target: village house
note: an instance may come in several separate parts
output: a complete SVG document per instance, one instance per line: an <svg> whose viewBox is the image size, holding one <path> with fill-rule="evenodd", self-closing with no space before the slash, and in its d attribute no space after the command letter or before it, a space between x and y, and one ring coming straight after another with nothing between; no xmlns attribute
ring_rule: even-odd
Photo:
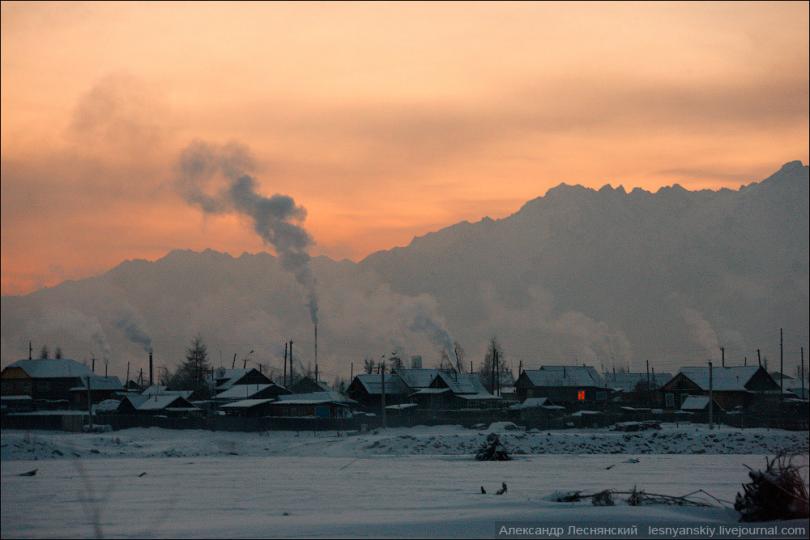
<svg viewBox="0 0 810 540"><path fill-rule="evenodd" d="M357 402L335 391L324 391L298 394L288 394L280 395L273 401L268 404L269 416L290 417L344 418L351 417L351 407L358 404Z"/></svg>
<svg viewBox="0 0 810 540"><path fill-rule="evenodd" d="M235 385L230 388L219 393L211 399L215 404L222 405L243 400L274 399L280 395L285 394L290 394L291 392L282 386L275 383L269 383L265 384L246 384Z"/></svg>
<svg viewBox="0 0 810 540"><path fill-rule="evenodd" d="M83 378L94 375L87 366L72 359L63 358L61 359L27 359L19 360L5 367L0 374L0 393L4 396L30 396L35 406L66 407L70 405L72 397L71 389L81 386Z"/></svg>
<svg viewBox="0 0 810 540"><path fill-rule="evenodd" d="M122 395L123 387L118 377L91 375L91 376L80 379L80 384L70 389L72 397L71 402L75 408L85 409L88 405L88 380L89 378L90 395L91 403L95 404L105 400L120 398Z"/></svg>
<svg viewBox="0 0 810 540"><path fill-rule="evenodd" d="M121 400L116 410L117 414L183 416L201 414L202 410L195 406L182 396L170 394L155 394L150 396L142 395L128 395Z"/></svg>
<svg viewBox="0 0 810 540"><path fill-rule="evenodd" d="M416 403L420 403L419 393L426 390L446 389L450 392L442 394L434 394L448 399L446 408L453 409L489 408L499 406L503 400L501 396L493 395L486 390L482 383L478 374L474 373L459 373L455 371L439 371L436 375L428 388L416 392L412 397Z"/></svg>
<svg viewBox="0 0 810 540"><path fill-rule="evenodd" d="M356 376L348 387L346 393L348 397L356 401L367 410L379 410L382 405L382 382L381 375L364 373ZM409 389L397 373L385 373L385 383L386 405L393 405L405 403L408 399Z"/></svg>
<svg viewBox="0 0 810 540"><path fill-rule="evenodd" d="M649 372L638 372L618 371L606 372L602 375L609 390L611 402L628 405L630 404L648 406L646 407L660 406L661 394L657 390L666 382L672 378L672 373L658 372L653 371Z"/></svg>
<svg viewBox="0 0 810 540"><path fill-rule="evenodd" d="M704 413L708 414L709 410L709 395L693 395L686 397L680 407L680 411L692 413ZM723 411L723 409L718 403L716 399L713 402L713 413L716 414Z"/></svg>
<svg viewBox="0 0 810 540"><path fill-rule="evenodd" d="M221 408L226 414L232 416L255 417L262 417L271 415L270 405L275 401L275 398L266 398L262 399L245 399L224 404Z"/></svg>
<svg viewBox="0 0 810 540"><path fill-rule="evenodd" d="M538 369L524 369L515 384L517 398L521 401L534 397L547 397L555 403L560 405L593 404L605 404L609 396L609 392L604 380L592 366L543 366Z"/></svg>
<svg viewBox="0 0 810 540"><path fill-rule="evenodd" d="M313 378L308 376L304 376L293 384L289 386L289 390L293 393L299 394L305 393L318 392L331 391L332 389L326 382L318 380L317 381Z"/></svg>
<svg viewBox="0 0 810 540"><path fill-rule="evenodd" d="M215 368L212 373L208 375L207 381L213 395L228 389L236 385L263 384L268 384L273 382L270 378L255 368Z"/></svg>
<svg viewBox="0 0 810 540"><path fill-rule="evenodd" d="M730 366L728 367L713 367L711 375L712 394L716 403L725 410L731 410L737 407L748 408L755 400L778 397L780 393L779 384L760 366ZM663 396L663 404L666 409L679 409L689 396L708 396L710 385L710 375L708 366L684 367L670 380L661 387L660 391Z"/></svg>

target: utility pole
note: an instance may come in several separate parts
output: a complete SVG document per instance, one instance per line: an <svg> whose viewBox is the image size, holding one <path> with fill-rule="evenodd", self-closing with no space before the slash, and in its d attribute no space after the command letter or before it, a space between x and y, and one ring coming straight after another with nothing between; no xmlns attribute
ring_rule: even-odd
<svg viewBox="0 0 810 540"><path fill-rule="evenodd" d="M128 394L129 391L129 387L130 369L130 363L128 360L127 365L127 367L125 385L125 390Z"/></svg>
<svg viewBox="0 0 810 540"><path fill-rule="evenodd" d="M385 364L383 360L380 365L381 383L381 406L382 424L382 428L385 429L386 427L386 403L385 380Z"/></svg>
<svg viewBox="0 0 810 540"><path fill-rule="evenodd" d="M291 339L289 342L289 370L290 384L292 385L294 380L293 373L293 342Z"/></svg>
<svg viewBox="0 0 810 540"><path fill-rule="evenodd" d="M709 376L709 418L710 430L713 429L713 375L712 362L710 361L708 362Z"/></svg>
<svg viewBox="0 0 810 540"><path fill-rule="evenodd" d="M783 382L784 378L783 367L783 330L784 329L780 328L780 403L784 400L783 388Z"/></svg>
<svg viewBox="0 0 810 540"><path fill-rule="evenodd" d="M801 398L805 400L805 381L804 364L803 347L800 348L801 360L801 369L800 373L801 383Z"/></svg>
<svg viewBox="0 0 810 540"><path fill-rule="evenodd" d="M90 431L92 432L93 426L93 414L92 410L91 387L91 379L89 375L86 378L88 407Z"/></svg>
<svg viewBox="0 0 810 540"><path fill-rule="evenodd" d="M91 370L94 374L95 372L95 359L93 356L91 359Z"/></svg>
<svg viewBox="0 0 810 540"><path fill-rule="evenodd" d="M29 345L28 350L29 348L29 354L28 359L31 360L32 360L32 343L29 339Z"/></svg>
<svg viewBox="0 0 810 540"><path fill-rule="evenodd" d="M285 342L284 356L283 371L283 383L286 389L287 385L287 366L288 348L288 344L289 343Z"/></svg>
<svg viewBox="0 0 810 540"><path fill-rule="evenodd" d="M647 399L648 405L651 405L650 379L650 372L649 361L647 358L646 363L646 367L647 389Z"/></svg>
<svg viewBox="0 0 810 540"><path fill-rule="evenodd" d="M723 346L720 347L721 353L721 366L724 367L725 367L725 347Z"/></svg>

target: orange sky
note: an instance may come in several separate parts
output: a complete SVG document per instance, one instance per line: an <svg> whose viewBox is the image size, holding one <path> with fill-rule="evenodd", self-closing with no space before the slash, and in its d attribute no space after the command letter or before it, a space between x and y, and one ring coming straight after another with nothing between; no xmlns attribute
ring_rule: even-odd
<svg viewBox="0 0 810 540"><path fill-rule="evenodd" d="M172 186L176 156L191 140L244 143L256 155L263 194L288 193L309 211L305 225L318 242L313 253L358 259L375 250L408 243L413 236L462 220L506 216L559 182L653 188L677 182L691 189L733 187L764 177L789 160L808 161L808 8L806 3L514 3L267 4L253 3L95 3L87 4L2 2L2 294L15 294L101 272L127 258L157 258L173 248L213 248L234 254L265 249L250 227L235 216L207 216L184 203Z"/></svg>

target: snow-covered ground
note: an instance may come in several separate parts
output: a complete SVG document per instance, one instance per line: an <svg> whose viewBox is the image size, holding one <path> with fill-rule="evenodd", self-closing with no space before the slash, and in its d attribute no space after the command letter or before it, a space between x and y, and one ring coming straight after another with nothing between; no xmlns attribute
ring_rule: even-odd
<svg viewBox="0 0 810 540"><path fill-rule="evenodd" d="M459 426L418 426L411 428L395 428L360 434L328 432L297 432L281 431L250 433L240 432L215 432L199 430L167 430L159 428L137 428L102 434L77 434L60 432L3 430L0 439L0 458L4 461L18 459L49 459L125 457L186 457L239 455L256 457L274 455L351 457L383 455L471 455L490 431L499 432L505 445L515 454L770 454L784 449L799 453L808 453L808 433L779 430L719 428L711 431L704 425L681 425L665 424L661 430L626 433L604 429L549 431L511 431L508 424L500 423L483 430L466 429Z"/></svg>
<svg viewBox="0 0 810 540"><path fill-rule="evenodd" d="M292 537L333 536L390 537L494 536L497 522L624 524L734 524L739 516L732 510L683 508L664 506L631 507L623 504L608 508L582 503L555 503L546 499L556 490L629 489L634 485L651 492L680 495L703 487L721 499L732 500L746 474L743 464L758 465L762 457L730 455L643 455L638 463L622 463L628 456L580 455L524 456L510 462L478 462L462 456L417 456L396 458L268 457L144 458L80 460L18 461L4 463L2 471L2 528L4 537L84 537L94 535L93 512L98 509L100 533L108 537ZM493 493L505 481L509 489L504 496ZM39 468L35 477L16 476L33 468ZM479 494L482 485L489 494Z"/></svg>
<svg viewBox="0 0 810 540"><path fill-rule="evenodd" d="M333 433L238 433L136 429L104 434L2 431L2 537L106 537L493 537L498 523L604 525L638 525L641 538L647 525L735 525L739 515L730 509L659 506L630 507L620 501L615 507L595 507L588 503L559 503L548 500L555 491L616 489L626 490L636 486L649 492L680 495L701 489L730 502L748 476L744 465L763 465L764 456L781 447L807 446L807 433L723 429L710 433L705 428L666 426L662 431L625 434L599 430L527 433L511 431L499 426L510 448L527 452L508 462L477 462L470 457L490 429L480 431L445 426L394 429L350 436ZM493 494L504 481L509 486L506 495ZM36 468L36 476L18 475Z"/></svg>

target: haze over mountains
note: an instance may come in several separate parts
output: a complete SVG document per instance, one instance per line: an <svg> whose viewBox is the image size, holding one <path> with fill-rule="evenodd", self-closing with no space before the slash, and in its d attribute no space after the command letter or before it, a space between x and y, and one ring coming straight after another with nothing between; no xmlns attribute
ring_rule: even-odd
<svg viewBox="0 0 810 540"><path fill-rule="evenodd" d="M513 365L538 366L543 363L583 363L640 369L647 358L662 372L719 357L719 346L725 346L728 363L756 362L756 347L778 364L778 327L785 327L787 374L798 361L798 347L808 343L808 167L792 161L766 180L734 190L690 192L676 185L654 193L606 186L599 190L561 184L505 219L460 223L415 239L408 246L375 253L358 263L319 257L313 260L320 302L319 355L323 378L348 377L350 361L358 372L364 356L379 356L399 348L405 355L422 354L426 365L434 365L449 339L459 340L467 352L466 365L480 363L488 338L497 335ZM158 365L175 366L192 336L199 333L207 341L214 365L230 365L234 354L267 364L280 367L284 340L293 339L302 367L312 360L312 330L304 290L267 252L236 257L208 250L201 253L177 250L154 262L130 260L102 275L15 297L2 297L2 364L24 357L31 338L36 352L42 344L61 345L67 355L77 359L110 357L109 373L123 375L129 360L133 371L146 366L145 348L151 340Z"/></svg>

